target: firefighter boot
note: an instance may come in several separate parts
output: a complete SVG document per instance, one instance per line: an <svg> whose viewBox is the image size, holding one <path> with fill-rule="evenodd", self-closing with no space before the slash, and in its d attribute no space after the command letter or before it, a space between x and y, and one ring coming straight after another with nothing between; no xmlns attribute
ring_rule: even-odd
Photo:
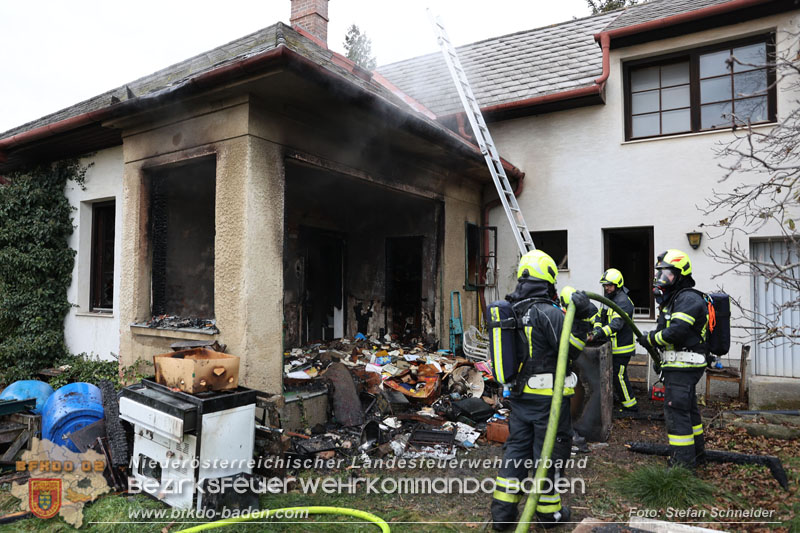
<svg viewBox="0 0 800 533"><path fill-rule="evenodd" d="M569 506L562 506L560 510L553 513L537 513L537 522L543 529L550 529L569 522L571 516L571 512Z"/></svg>

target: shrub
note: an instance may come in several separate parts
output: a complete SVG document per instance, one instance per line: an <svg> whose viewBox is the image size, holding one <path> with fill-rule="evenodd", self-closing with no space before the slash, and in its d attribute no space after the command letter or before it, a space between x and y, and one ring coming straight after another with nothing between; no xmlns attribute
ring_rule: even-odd
<svg viewBox="0 0 800 533"><path fill-rule="evenodd" d="M0 380L9 382L34 376L41 369L49 367L67 355L63 328L64 318L70 306L66 296L73 268L75 251L68 247L67 239L73 231L71 215L72 209L64 194L64 188L70 179L82 185L86 169L75 160L66 160L13 172L6 176L10 182L0 187Z"/></svg>

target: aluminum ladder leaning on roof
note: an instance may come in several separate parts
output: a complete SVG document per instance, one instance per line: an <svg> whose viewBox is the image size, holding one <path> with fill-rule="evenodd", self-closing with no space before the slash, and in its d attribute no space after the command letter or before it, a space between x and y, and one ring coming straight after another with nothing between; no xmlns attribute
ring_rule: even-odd
<svg viewBox="0 0 800 533"><path fill-rule="evenodd" d="M434 16L428 8L428 14L436 32L438 42L464 108L479 148L485 159L512 230L521 255L535 249L531 236L513 191L511 187L497 150L473 92L453 46L447 35L439 16Z"/></svg>

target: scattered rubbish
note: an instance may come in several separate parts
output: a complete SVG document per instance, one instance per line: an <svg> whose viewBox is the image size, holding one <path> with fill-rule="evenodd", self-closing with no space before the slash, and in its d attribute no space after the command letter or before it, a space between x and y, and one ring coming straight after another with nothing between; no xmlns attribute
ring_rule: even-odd
<svg viewBox="0 0 800 533"><path fill-rule="evenodd" d="M145 325L150 328L171 329L191 329L202 330L209 333L220 333L216 326L215 320L211 319L190 318L168 315L153 316Z"/></svg>
<svg viewBox="0 0 800 533"><path fill-rule="evenodd" d="M77 382L65 385L54 392L48 399L42 409L42 437L60 446L65 446L74 452L79 452L78 448L69 440L68 435L85 426L104 418L104 412L102 402L102 394L99 388L89 383Z"/></svg>
<svg viewBox="0 0 800 533"><path fill-rule="evenodd" d="M12 383L4 389L0 395L0 400L24 400L32 398L35 399L35 406L31 411L36 414L41 414L43 406L49 397L54 391L52 387L47 383L39 380L20 380Z"/></svg>
<svg viewBox="0 0 800 533"><path fill-rule="evenodd" d="M357 464L373 455L381 457L391 454L404 457L452 458L460 450L474 448L489 427L486 422L491 419L498 421L494 425L507 433L507 404L503 405L502 386L494 381L491 365L488 361L472 361L436 346L414 341L410 344L400 344L394 335L369 336L361 333L350 339L342 339L292 348L284 353L284 406L281 412L281 419L287 414L302 421L299 427L288 420L280 426L294 432L259 424L258 438L269 440L272 453L321 457L332 453L348 457ZM315 415L328 412L323 406L311 407L311 397L303 401L317 383L327 383L326 390L314 392L328 399L333 415L332 420Z"/></svg>
<svg viewBox="0 0 800 533"><path fill-rule="evenodd" d="M493 418L487 423L486 438L490 441L500 443L504 443L507 439L509 435L509 427L507 421Z"/></svg>
<svg viewBox="0 0 800 533"><path fill-rule="evenodd" d="M344 426L361 426L364 422L364 415L361 406L361 402L352 376L345 366L340 363L333 363L326 369L325 378L333 385L332 400L334 415L339 423Z"/></svg>
<svg viewBox="0 0 800 533"><path fill-rule="evenodd" d="M475 326L470 326L463 334L463 350L464 354L469 360L476 361L485 361L489 359L489 341L488 337L480 333Z"/></svg>
<svg viewBox="0 0 800 533"><path fill-rule="evenodd" d="M219 352L206 348L195 348L186 350L171 352L154 356L155 378L157 383L191 394L195 394L201 392L234 389L238 388L239 374L239 357Z"/></svg>

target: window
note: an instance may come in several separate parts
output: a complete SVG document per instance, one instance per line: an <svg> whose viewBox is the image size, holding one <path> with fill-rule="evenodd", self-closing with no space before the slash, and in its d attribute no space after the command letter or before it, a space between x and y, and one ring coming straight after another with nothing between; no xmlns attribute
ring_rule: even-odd
<svg viewBox="0 0 800 533"><path fill-rule="evenodd" d="M773 36L761 37L672 55L656 60L630 62L625 64L626 108L626 139L634 139L727 128L737 125L762 123L774 121L776 116L775 72L767 66L774 58Z"/></svg>
<svg viewBox="0 0 800 533"><path fill-rule="evenodd" d="M214 318L215 184L216 161L207 158L200 161L157 170L151 175L150 230L152 246L152 315L166 315L209 319Z"/></svg>
<svg viewBox="0 0 800 533"><path fill-rule="evenodd" d="M113 309L114 275L114 248L115 226L115 201L101 202L92 204L92 231L91 254L90 299L90 311L94 312L111 313Z"/></svg>
<svg viewBox="0 0 800 533"><path fill-rule="evenodd" d="M481 227L471 223L466 223L466 275L465 290L476 290L481 287L494 287L496 283L496 271L497 227Z"/></svg>
<svg viewBox="0 0 800 533"><path fill-rule="evenodd" d="M632 228L623 228L603 229L604 245L604 270L610 268L617 268L623 275L625 287L629 290L628 295L634 305L634 316L655 318L655 308L652 290L652 283L654 268L654 254L653 227L634 227ZM598 273L597 280L601 279Z"/></svg>
<svg viewBox="0 0 800 533"><path fill-rule="evenodd" d="M545 231L531 232L531 237L536 248L545 252L553 258L557 265L559 270L568 270L567 230L558 230L556 231Z"/></svg>

